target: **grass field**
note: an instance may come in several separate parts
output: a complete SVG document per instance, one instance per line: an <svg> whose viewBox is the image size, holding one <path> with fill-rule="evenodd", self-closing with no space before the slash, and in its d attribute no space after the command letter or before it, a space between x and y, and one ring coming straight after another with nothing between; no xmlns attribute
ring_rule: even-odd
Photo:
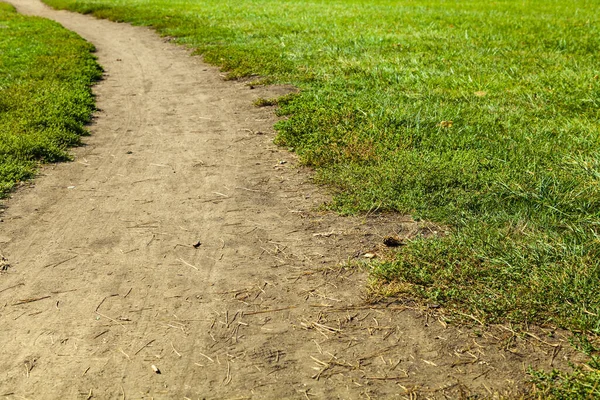
<svg viewBox="0 0 600 400"><path fill-rule="evenodd" d="M399 211L449 227L447 236L414 240L402 247L395 259L373 265L373 287L381 293L409 293L469 315L484 322L534 323L561 327L591 335L600 335L600 37L600 0L449 1L334 0L330 1L268 0L45 0L48 4L116 20L154 26L158 31L192 47L209 62L228 70L231 78L254 76L266 83L288 83L303 89L299 95L279 100L280 113L289 117L278 125L278 142L298 153L305 164L316 167L318 181L333 186L337 194L330 207L342 213ZM574 379L584 386L570 386L569 376L539 377L563 381L567 399L575 390L600 395L598 364L589 364L596 373Z"/></svg>
<svg viewBox="0 0 600 400"><path fill-rule="evenodd" d="M78 36L68 31L57 24L40 18L26 17L17 14L12 6L0 2L0 198L6 195L15 183L32 177L39 163L61 161L69 159L66 148L80 143L80 136L85 133L84 124L89 121L93 107L93 100L89 87L92 82L100 77L101 72L91 53L93 47Z"/></svg>

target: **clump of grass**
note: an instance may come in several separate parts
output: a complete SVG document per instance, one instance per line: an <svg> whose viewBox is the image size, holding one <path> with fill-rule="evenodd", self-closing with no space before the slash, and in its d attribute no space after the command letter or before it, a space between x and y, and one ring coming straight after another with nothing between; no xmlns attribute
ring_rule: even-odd
<svg viewBox="0 0 600 400"><path fill-rule="evenodd" d="M538 398L546 398L570 400L579 400L600 398L600 354L598 349L584 337L579 336L577 342L573 344L590 358L588 362L580 366L573 366L573 372L567 373L562 371L554 370L549 373L539 371L531 370L529 372L535 385Z"/></svg>
<svg viewBox="0 0 600 400"><path fill-rule="evenodd" d="M89 121L94 107L89 85L101 77L101 71L92 55L93 47L75 34L66 30L58 24L41 18L27 17L17 14L12 6L0 2L0 198L6 195L16 182L31 178L39 162L52 162L68 160L67 147L79 144L81 135L86 134L84 124Z"/></svg>
<svg viewBox="0 0 600 400"><path fill-rule="evenodd" d="M274 98L259 98L254 101L254 105L258 107L279 106L285 105L291 103L294 98L297 94L295 92L290 94Z"/></svg>
<svg viewBox="0 0 600 400"><path fill-rule="evenodd" d="M277 98L268 98L270 99L264 98L258 98L258 99L254 101L254 105L258 107L263 107L274 106L278 104Z"/></svg>

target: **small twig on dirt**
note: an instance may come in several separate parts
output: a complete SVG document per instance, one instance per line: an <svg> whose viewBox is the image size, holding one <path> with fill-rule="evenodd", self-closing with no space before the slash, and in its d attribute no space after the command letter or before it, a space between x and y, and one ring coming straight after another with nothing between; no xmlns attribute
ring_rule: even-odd
<svg viewBox="0 0 600 400"><path fill-rule="evenodd" d="M95 336L93 339L96 339L105 334L109 332L109 330L105 330Z"/></svg>
<svg viewBox="0 0 600 400"><path fill-rule="evenodd" d="M82 377L83 376L89 371L91 367L87 367L86 370L82 373Z"/></svg>
<svg viewBox="0 0 600 400"><path fill-rule="evenodd" d="M112 318L101 313L97 311L96 310L96 314L98 314L100 316L110 320L118 324L124 328L127 328L122 323Z"/></svg>
<svg viewBox="0 0 600 400"><path fill-rule="evenodd" d="M476 363L476 362L480 359L475 356L476 357L471 360L455 362L450 365L452 367L463 365L472 364Z"/></svg>
<svg viewBox="0 0 600 400"><path fill-rule="evenodd" d="M58 266L71 260L79 256L77 255L75 255L62 261L56 263L52 263L44 266L43 268L54 267Z"/></svg>
<svg viewBox="0 0 600 400"><path fill-rule="evenodd" d="M224 385L228 385L231 381L232 378L230 372L230 364L228 360L227 363L227 370L225 379L223 381Z"/></svg>
<svg viewBox="0 0 600 400"><path fill-rule="evenodd" d="M50 298L52 296L43 296L43 297L20 300L16 303L13 304L13 306L15 306L30 303L35 302L46 299Z"/></svg>
<svg viewBox="0 0 600 400"><path fill-rule="evenodd" d="M150 163L151 166L166 167L168 167L174 169L171 165L167 164Z"/></svg>
<svg viewBox="0 0 600 400"><path fill-rule="evenodd" d="M122 400L125 400L126 396L125 398L125 392L123 387L121 384L122 396Z"/></svg>
<svg viewBox="0 0 600 400"><path fill-rule="evenodd" d="M87 396L86 400L90 400L93 396L93 392L91 388Z"/></svg>
<svg viewBox="0 0 600 400"><path fill-rule="evenodd" d="M318 359L312 356L309 357L319 364L323 366L328 366L329 364Z"/></svg>
<svg viewBox="0 0 600 400"><path fill-rule="evenodd" d="M146 247L148 247L154 240L156 235L154 234L153 234L151 239L147 242Z"/></svg>
<svg viewBox="0 0 600 400"><path fill-rule="evenodd" d="M256 295L254 299L255 300L259 297L262 292L262 294L266 294L266 292L264 290L268 283L266 282L265 282L262 288L258 286L257 287L259 290Z"/></svg>
<svg viewBox="0 0 600 400"><path fill-rule="evenodd" d="M485 375L486 375L492 371L492 369L489 369L485 371L470 379L473 381L474 381L479 378Z"/></svg>
<svg viewBox="0 0 600 400"><path fill-rule="evenodd" d="M237 318L240 312L238 310L234 315L232 319L230 320L232 321L228 321L226 325L228 329L229 327Z"/></svg>
<svg viewBox="0 0 600 400"><path fill-rule="evenodd" d="M226 291L220 292L212 292L212 294L234 294L232 293L238 294L244 292L246 292L250 289L245 288L243 289L238 289Z"/></svg>
<svg viewBox="0 0 600 400"><path fill-rule="evenodd" d="M26 312L24 312L22 313L13 319L13 320L17 320L18 319L22 316L26 314Z"/></svg>
<svg viewBox="0 0 600 400"><path fill-rule="evenodd" d="M180 258L178 258L178 262L179 261L190 267L191 267L198 271L199 269L199 268L191 264Z"/></svg>
<svg viewBox="0 0 600 400"><path fill-rule="evenodd" d="M339 329L335 328L324 325L316 322L312 322L313 325L320 328L327 330L333 333L339 333L342 331Z"/></svg>
<svg viewBox="0 0 600 400"><path fill-rule="evenodd" d="M530 332L526 331L525 334L539 341L540 342L552 347L557 348L555 347L560 347L560 344L553 344L546 341L542 339L536 335Z"/></svg>
<svg viewBox="0 0 600 400"><path fill-rule="evenodd" d="M4 289L0 290L0 294L1 293L10 289L11 289L24 285L24 283L19 283L19 284L8 287Z"/></svg>
<svg viewBox="0 0 600 400"><path fill-rule="evenodd" d="M561 349L561 346L558 346L553 348L552 356L550 362L550 366L553 367L553 363L556 356Z"/></svg>
<svg viewBox="0 0 600 400"><path fill-rule="evenodd" d="M72 292L79 290L77 289L70 289L72 290L56 291L52 291L49 293L54 294L60 294Z"/></svg>
<svg viewBox="0 0 600 400"><path fill-rule="evenodd" d="M29 378L30 374L30 373L36 365L36 361L37 361L34 357L33 359L27 360L25 363L27 378Z"/></svg>
<svg viewBox="0 0 600 400"><path fill-rule="evenodd" d="M323 354L322 348L321 347L317 341L313 339L314 344L315 343L320 354Z"/></svg>
<svg viewBox="0 0 600 400"><path fill-rule="evenodd" d="M199 352L198 354L199 354L207 359L211 362L214 363L215 361L210 357L204 354Z"/></svg>
<svg viewBox="0 0 600 400"><path fill-rule="evenodd" d="M182 356L174 347L172 342L171 341L171 346L174 352L181 358Z"/></svg>
<svg viewBox="0 0 600 400"><path fill-rule="evenodd" d="M397 329L395 328L391 328L386 334L385 336L384 334L383 341L387 340L387 338Z"/></svg>
<svg viewBox="0 0 600 400"><path fill-rule="evenodd" d="M282 311L296 308L296 306L288 306L290 307L279 308L277 309L263 310L251 312L243 312L243 315L252 315L266 313Z"/></svg>
<svg viewBox="0 0 600 400"><path fill-rule="evenodd" d="M154 229L158 228L158 225L150 225L150 224L159 222L157 221L150 221L152 222L143 223L131 226L127 226L126 228L131 229Z"/></svg>
<svg viewBox="0 0 600 400"><path fill-rule="evenodd" d="M97 306L95 310L95 312L97 312L102 304L103 304L105 300L111 297L114 297L119 295L117 294L110 294L112 295L105 296L102 300Z"/></svg>
<svg viewBox="0 0 600 400"><path fill-rule="evenodd" d="M120 250L122 254L126 254L136 251L140 250L138 249L140 248L136 248L126 251Z"/></svg>
<svg viewBox="0 0 600 400"><path fill-rule="evenodd" d="M389 370L390 372L396 369L399 364L400 364L402 360L400 357L397 362L393 365L391 366ZM408 378L408 375L406 371L402 370L406 375Z"/></svg>
<svg viewBox="0 0 600 400"><path fill-rule="evenodd" d="M241 325L239 324L233 329L232 334L230 338L234 344L238 342L238 334L239 328Z"/></svg>
<svg viewBox="0 0 600 400"><path fill-rule="evenodd" d="M126 353L120 348L118 350L127 357L128 361L129 360L131 359L129 355Z"/></svg>
<svg viewBox="0 0 600 400"><path fill-rule="evenodd" d="M394 380L405 379L408 377L400 376L395 376L391 377L365 377L365 379L370 380Z"/></svg>
<svg viewBox="0 0 600 400"><path fill-rule="evenodd" d="M356 369L360 367L360 362L355 366L348 363L335 361L334 358L337 358L333 354L328 362L324 362L312 356L309 356L317 363L322 366L318 373L312 376L312 379L319 380L322 374L328 370L333 368L336 366L344 367L345 368Z"/></svg>
<svg viewBox="0 0 600 400"><path fill-rule="evenodd" d="M182 324L180 325L182 326L176 326L172 324L167 324L164 326L168 327L181 330L184 334L186 333L184 327L186 326ZM174 323L176 323L175 321Z"/></svg>
<svg viewBox="0 0 600 400"><path fill-rule="evenodd" d="M140 353L143 349L147 347L155 341L155 339L153 339L151 340L144 345L134 353L134 356Z"/></svg>
<svg viewBox="0 0 600 400"><path fill-rule="evenodd" d="M123 297L124 298L126 298L131 292L133 288L132 286L128 291Z"/></svg>

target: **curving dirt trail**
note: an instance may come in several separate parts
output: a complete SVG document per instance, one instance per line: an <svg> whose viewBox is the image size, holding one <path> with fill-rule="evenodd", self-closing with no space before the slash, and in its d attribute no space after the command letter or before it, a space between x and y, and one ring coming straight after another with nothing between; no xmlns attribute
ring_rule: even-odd
<svg viewBox="0 0 600 400"><path fill-rule="evenodd" d="M518 337L498 326L481 334L466 328L446 327L430 314L409 309L400 304L364 304L365 276L356 269L339 269L339 263L376 247L387 233L417 234L421 228L406 217L341 218L313 210L327 198L309 180L308 172L296 167L293 156L273 146L273 109L253 107L252 100L290 92L290 87L250 88L242 83L225 82L215 69L149 30L50 9L35 0L12 0L20 12L52 18L95 44L99 60L106 70L106 78L95 87L99 110L85 146L75 149L75 162L46 167L32 186L17 191L0 217L0 250L10 265L0 276L0 397L37 399L244 398L261 399L408 398L414 390L422 398L457 398L469 393L487 396L507 390L522 390L523 367L530 364L546 368L564 363L568 346L555 347Z"/></svg>

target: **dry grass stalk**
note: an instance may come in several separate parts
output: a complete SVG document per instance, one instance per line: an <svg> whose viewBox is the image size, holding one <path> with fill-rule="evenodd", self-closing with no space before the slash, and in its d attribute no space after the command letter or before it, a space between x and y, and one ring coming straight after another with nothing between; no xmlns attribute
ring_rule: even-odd
<svg viewBox="0 0 600 400"><path fill-rule="evenodd" d="M199 271L199 268L187 262L181 258L178 258L177 260L188 266L193 268L198 271Z"/></svg>
<svg viewBox="0 0 600 400"><path fill-rule="evenodd" d="M137 355L139 353L145 348L151 344L156 340L154 339L151 340L144 345L135 352L134 355Z"/></svg>
<svg viewBox="0 0 600 400"><path fill-rule="evenodd" d="M228 385L231 381L232 379L230 367L230 363L231 362L227 361L227 367L226 376L223 381L224 386L225 385Z"/></svg>
<svg viewBox="0 0 600 400"><path fill-rule="evenodd" d="M332 355L329 361L325 362L318 359L312 356L309 357L315 361L315 362L321 366L321 367L318 373L312 376L312 379L319 380L323 374L337 366L345 368L350 368L351 370L360 369L360 363L353 365L348 363L342 362L335 360L335 356ZM334 375L331 372L328 376Z"/></svg>
<svg viewBox="0 0 600 400"><path fill-rule="evenodd" d="M105 296L102 300L97 306L95 310L95 312L98 312L99 309L106 299L109 299L107 298L118 296L118 294L110 294L112 295Z"/></svg>
<svg viewBox="0 0 600 400"><path fill-rule="evenodd" d="M21 300L20 300L16 303L13 304L13 306L15 306L30 303L35 302L46 299L50 298L52 296L45 296L37 298L32 298Z"/></svg>
<svg viewBox="0 0 600 400"><path fill-rule="evenodd" d="M24 285L24 283L20 283L15 285L14 285L1 290L0 289L0 293L1 293L8 290Z"/></svg>

